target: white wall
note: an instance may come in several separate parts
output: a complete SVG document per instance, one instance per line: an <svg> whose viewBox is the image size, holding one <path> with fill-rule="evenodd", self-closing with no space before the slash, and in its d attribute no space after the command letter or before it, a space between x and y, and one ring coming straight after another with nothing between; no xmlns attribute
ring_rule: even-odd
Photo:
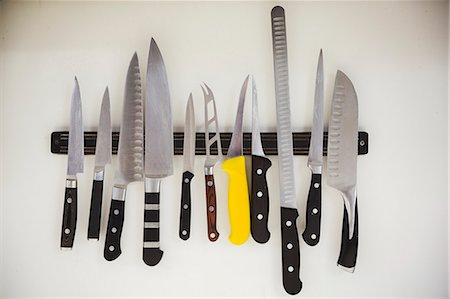
<svg viewBox="0 0 450 299"><path fill-rule="evenodd" d="M85 158L85 173L80 177L78 226L74 249L70 252L59 251L59 242L67 156L50 154L50 132L68 128L70 99L75 74L80 81L86 130L96 130L103 88L110 85L113 124L118 130L127 64L133 52L138 51L143 71L151 36L156 39L165 58L171 89L175 130L182 130L185 105L189 92L193 91L199 131L203 130L203 103L199 83L204 80L213 88L217 101L220 125L224 132L232 129L240 86L247 72L254 74L259 88L262 131L274 131L276 127L270 22L270 11L275 2L198 2L36 3L4 2L2 9L3 50L0 63L3 88L1 95L1 274L0 297L284 297L285 293L281 285L278 170L277 158L272 157L273 166L269 174L271 209L269 223L273 238L264 246L250 240L239 248L227 241L229 227L226 210L227 176L217 167L219 242L207 242L202 156L196 159L196 175L193 185L193 213L191 237L187 243L178 238L179 205L182 157L174 157L175 175L165 180L162 186L161 242L166 255L157 267L150 268L141 261L143 202L143 184L136 183L129 188L122 242L123 254L114 263L103 260L105 216L100 243L86 241L88 213L94 157ZM360 243L357 270L353 275L340 271L335 265L339 249L343 200L336 191L324 185L322 237L319 245L311 249L301 241L303 297L447 297L448 293L448 171L448 117L447 86L448 2L419 2L284 2L287 15L293 131L305 131L311 127L315 69L319 49L324 48L327 122L335 71L340 68L352 79L359 95L360 129L370 133L369 154L358 159L358 192L360 219ZM295 157L298 205L303 216L310 176L305 157ZM107 177L104 216L108 208L114 167L109 167ZM250 105L247 101L245 129L250 130Z"/></svg>

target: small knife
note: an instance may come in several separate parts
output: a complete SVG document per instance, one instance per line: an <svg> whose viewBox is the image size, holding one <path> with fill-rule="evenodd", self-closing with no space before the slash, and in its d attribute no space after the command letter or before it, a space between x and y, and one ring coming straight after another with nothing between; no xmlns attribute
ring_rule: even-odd
<svg viewBox="0 0 450 299"><path fill-rule="evenodd" d="M125 91L118 149L118 161L115 173L108 223L105 242L104 255L105 259L109 261L116 259L121 253L120 241L124 219L124 210L127 186L130 182L142 181L143 163L143 105L141 79L138 61L137 53L134 53L129 65L126 80Z"/></svg>
<svg viewBox="0 0 450 299"><path fill-rule="evenodd" d="M266 175L268 170L272 164L270 160L266 157L262 146L258 113L257 91L254 78L252 78L252 148L252 192L250 200L251 232L254 240L259 243L266 243L270 237L270 233L268 229L269 201L269 196Z"/></svg>
<svg viewBox="0 0 450 299"><path fill-rule="evenodd" d="M223 170L227 172L229 176L228 199L228 208L231 232L229 239L234 245L240 245L246 242L250 233L250 213L248 191L246 173L245 158L243 155L242 143L243 129L243 118L245 99L248 84L249 76L247 76L241 89L235 123L234 129L227 154L227 158L222 165Z"/></svg>
<svg viewBox="0 0 450 299"><path fill-rule="evenodd" d="M222 156L220 133L218 124L217 113L214 96L210 88L204 83L204 87L201 86L204 96L205 104L204 108L205 118L205 139L206 157L204 165L206 190L207 226L208 224L208 237L210 241L216 241L219 236L216 225L217 220L216 213L216 194L214 178L214 165L220 160ZM217 157L211 157L211 148L213 144L217 144ZM212 106L211 110L214 114L210 117L208 113L208 106ZM214 124L212 131L213 135L210 135L210 128L208 128Z"/></svg>
<svg viewBox="0 0 450 299"><path fill-rule="evenodd" d="M173 138L172 115L170 101L170 95L165 65L160 51L153 37L151 40L148 58L145 109L145 205L144 217L143 246L143 260L147 265L152 266L158 264L162 257L163 252L160 248L160 184L162 179L173 174Z"/></svg>
<svg viewBox="0 0 450 299"><path fill-rule="evenodd" d="M77 78L75 76L75 85L71 102L71 113L68 148L68 163L63 214L61 236L61 249L72 249L75 235L77 217L77 173L83 173L84 165L84 138L82 118L82 109L80 91Z"/></svg>
<svg viewBox="0 0 450 299"><path fill-rule="evenodd" d="M358 220L356 188L357 170L357 159L358 149L357 145L358 137L358 102L356 93L353 85L349 78L342 72L338 71L336 77L334 90L331 107L328 138L328 156L327 163L328 173L327 180L329 185L341 192L344 202L344 211L340 253L338 261L338 266L345 270L353 273L355 268L357 255L358 243Z"/></svg>
<svg viewBox="0 0 450 299"><path fill-rule="evenodd" d="M101 218L103 191L103 184L105 169L105 165L111 163L112 149L112 136L111 127L110 104L109 91L107 86L106 88L103 97L101 108L96 145L95 156L95 160L94 177L92 190L88 229L88 239L99 239Z"/></svg>
<svg viewBox="0 0 450 299"><path fill-rule="evenodd" d="M191 213L191 182L194 176L195 148L195 141L196 137L195 128L195 119L192 94L191 92L187 103L185 119L184 142L183 146L184 166L182 180L182 192L181 199L180 218L179 237L184 240L188 239L190 235Z"/></svg>
<svg viewBox="0 0 450 299"><path fill-rule="evenodd" d="M312 172L311 181L307 202L306 215L306 226L303 234L303 238L306 243L311 246L318 244L320 238L321 216L321 190L322 180L321 182L323 159L323 99L324 95L323 66L323 57L322 50L320 50L317 69L315 93L314 105L313 122L310 143L308 161L308 166Z"/></svg>

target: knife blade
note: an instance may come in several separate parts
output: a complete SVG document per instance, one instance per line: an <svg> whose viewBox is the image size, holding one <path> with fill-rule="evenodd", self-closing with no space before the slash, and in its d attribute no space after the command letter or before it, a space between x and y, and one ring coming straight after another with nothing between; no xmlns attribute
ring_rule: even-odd
<svg viewBox="0 0 450 299"><path fill-rule="evenodd" d="M196 137L195 128L195 118L192 94L191 92L187 103L185 119L184 140L183 149L184 161L184 165L182 179L182 192L181 199L180 216L179 237L184 240L188 239L190 235L191 211L191 182L194 176L195 148L195 141Z"/></svg>
<svg viewBox="0 0 450 299"><path fill-rule="evenodd" d="M71 101L70 123L68 149L68 162L63 213L60 249L72 249L75 235L77 219L77 200L78 196L77 187L77 173L83 173L84 167L84 138L82 116L82 108L79 84L77 79L75 76L75 85Z"/></svg>
<svg viewBox="0 0 450 299"><path fill-rule="evenodd" d="M348 77L341 71L337 71L334 90L331 107L331 112L329 126L327 167L328 171L327 181L330 186L338 190L342 195L344 202L344 211L340 253L338 261L338 266L347 271L354 272L356 263L358 243L358 222L357 201L356 186L357 164L358 118L358 102L356 92L352 83Z"/></svg>
<svg viewBox="0 0 450 299"><path fill-rule="evenodd" d="M320 239L321 215L321 194L322 176L323 154L323 103L324 91L323 68L323 54L321 49L318 60L313 115L313 123L309 148L308 165L312 173L310 187L307 200L306 217L306 226L302 235L304 240L308 245L313 246L317 245Z"/></svg>
<svg viewBox="0 0 450 299"><path fill-rule="evenodd" d="M104 255L105 259L109 261L116 259L121 253L120 240L123 226L126 192L128 184L137 181L142 181L143 175L143 106L141 77L140 73L137 53L134 54L129 64L126 80L122 117L122 121L120 129L120 136L118 148L118 161L115 172L109 216L105 242Z"/></svg>
<svg viewBox="0 0 450 299"><path fill-rule="evenodd" d="M217 111L213 91L203 82L204 86L201 86L204 95L205 131L205 141L206 157L204 165L206 192L207 223L209 240L213 242L217 240L219 236L216 225L217 221L216 212L217 205L216 204L216 194L214 176L214 165L220 160L222 156L220 133L218 124ZM217 147L217 156L211 156L211 148L215 143ZM210 109L214 113L210 118L208 110ZM212 126L211 131L210 135L210 126Z"/></svg>
<svg viewBox="0 0 450 299"><path fill-rule="evenodd" d="M150 44L148 59L145 110L145 195L143 260L147 265L152 266L158 264L162 257L163 252L160 248L160 184L162 179L173 174L173 137L172 118L169 89L165 65L160 51L154 39L152 38Z"/></svg>
<svg viewBox="0 0 450 299"><path fill-rule="evenodd" d="M259 243L266 243L270 237L270 233L268 229L269 201L269 195L266 175L268 170L272 164L270 160L265 155L262 145L260 132L258 111L257 90L254 78L252 76L252 149L252 192L250 202L251 232L254 240Z"/></svg>
<svg viewBox="0 0 450 299"><path fill-rule="evenodd" d="M296 206L295 191L295 182L293 166L293 149L290 113L289 87L287 49L286 26L285 13L283 7L277 6L272 9L271 15L272 25L272 40L275 76L276 103L277 117L277 144L279 156L279 168L281 219L283 284L286 292L293 295L299 293L302 287L302 283L299 277L300 271L300 254L298 233L296 223L298 216L298 211Z"/></svg>
<svg viewBox="0 0 450 299"><path fill-rule="evenodd" d="M98 130L95 153L95 160L94 177L92 190L88 229L88 239L95 239L99 240L103 191L103 183L105 171L105 165L111 163L112 149L112 138L111 125L110 106L109 89L106 87L103 97L101 108Z"/></svg>
<svg viewBox="0 0 450 299"><path fill-rule="evenodd" d="M228 198L228 207L231 231L229 239L234 245L240 245L246 242L250 233L250 213L248 191L246 173L245 158L243 155L242 143L243 129L243 117L245 100L249 77L247 76L242 86L240 94L234 129L227 154L227 158L222 165L223 170L228 173L229 177Z"/></svg>

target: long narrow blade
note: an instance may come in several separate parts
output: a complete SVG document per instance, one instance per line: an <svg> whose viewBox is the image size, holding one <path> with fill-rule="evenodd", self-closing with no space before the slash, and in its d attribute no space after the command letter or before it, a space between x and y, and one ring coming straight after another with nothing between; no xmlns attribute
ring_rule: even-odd
<svg viewBox="0 0 450 299"><path fill-rule="evenodd" d="M189 97L186 109L185 121L184 140L183 148L184 162L184 171L188 171L194 174L195 150L195 141L196 137L195 126L195 118L193 102L192 92Z"/></svg>
<svg viewBox="0 0 450 299"><path fill-rule="evenodd" d="M252 78L252 146L251 150L253 155L261 156L265 156L264 150L263 150L260 132L259 121L259 113L258 106L257 91L256 84L253 76Z"/></svg>
<svg viewBox="0 0 450 299"><path fill-rule="evenodd" d="M165 66L159 49L153 38L151 40L148 60L145 111L145 174L147 177L160 178L168 176L173 174L173 139L172 116L169 89Z"/></svg>
<svg viewBox="0 0 450 299"><path fill-rule="evenodd" d="M78 81L75 76L75 85L72 97L71 104L71 115L69 132L68 155L68 161L67 176L76 176L77 173L83 173L84 165L84 137L82 117L82 108L80 91Z"/></svg>
<svg viewBox="0 0 450 299"><path fill-rule="evenodd" d="M141 79L137 54L135 52L129 65L126 82L121 125L118 152L118 164L116 168L115 180L115 184L122 185L127 185L129 182L142 180L143 162L143 107Z"/></svg>
<svg viewBox="0 0 450 299"><path fill-rule="evenodd" d="M110 108L110 102L109 91L108 87L106 87L101 105L101 109L98 130L96 146L95 157L95 167L103 167L107 164L111 163L112 149L111 121Z"/></svg>
<svg viewBox="0 0 450 299"><path fill-rule="evenodd" d="M237 112L235 122L234 129L230 143L227 155L228 158L231 158L243 155L242 143L243 125L243 117L245 100L248 83L249 75L244 79L245 80L241 89L240 94Z"/></svg>
<svg viewBox="0 0 450 299"><path fill-rule="evenodd" d="M324 91L323 68L323 57L322 50L320 50L317 69L316 82L314 104L313 123L309 150L308 165L314 173L322 173L323 157L323 109Z"/></svg>
<svg viewBox="0 0 450 299"><path fill-rule="evenodd" d="M295 182L293 166L293 148L290 113L289 85L288 68L286 28L284 10L280 7L272 10L272 32L275 78L277 118L277 142L279 157L280 187L280 203L282 207L292 208L296 208L295 191Z"/></svg>
<svg viewBox="0 0 450 299"><path fill-rule="evenodd" d="M211 89L203 82L204 86L205 87L201 86L204 96L205 103L204 107L205 119L205 139L206 157L204 165L206 169L207 168L214 166L221 157L222 153L221 146L220 134L217 115L217 111L215 103L214 95ZM216 143L218 151L218 155L214 157L211 156L211 147ZM213 115L209 117L208 106L212 106ZM212 131L210 130L210 126L212 126ZM214 133L210 136L210 132Z"/></svg>

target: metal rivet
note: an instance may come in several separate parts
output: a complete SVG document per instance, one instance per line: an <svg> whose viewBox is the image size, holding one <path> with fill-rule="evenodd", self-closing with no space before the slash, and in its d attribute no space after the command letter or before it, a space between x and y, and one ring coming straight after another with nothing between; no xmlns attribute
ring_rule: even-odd
<svg viewBox="0 0 450 299"><path fill-rule="evenodd" d="M182 235L186 236L187 235L187 231L185 230L183 230L182 233Z"/></svg>
<svg viewBox="0 0 450 299"><path fill-rule="evenodd" d="M212 181L208 181L207 184L210 188L213 184L213 182Z"/></svg>
<svg viewBox="0 0 450 299"><path fill-rule="evenodd" d="M110 247L109 245L109 251L112 251L110 252L114 251L115 247L111 245Z"/></svg>
<svg viewBox="0 0 450 299"><path fill-rule="evenodd" d="M209 206L209 212L213 212L215 210L214 206Z"/></svg>
<svg viewBox="0 0 450 299"><path fill-rule="evenodd" d="M184 182L187 183L189 183L189 179L187 178L185 178Z"/></svg>
<svg viewBox="0 0 450 299"><path fill-rule="evenodd" d="M116 233L117 232L117 228L116 227L112 227L111 230L112 233Z"/></svg>
<svg viewBox="0 0 450 299"><path fill-rule="evenodd" d="M68 198L67 199L67 203L70 204L72 203L72 198L70 197Z"/></svg>
<svg viewBox="0 0 450 299"><path fill-rule="evenodd" d="M257 197L261 198L263 196L263 192L262 191L258 191L256 195L257 195Z"/></svg>
<svg viewBox="0 0 450 299"><path fill-rule="evenodd" d="M261 214L258 214L257 217L258 220L261 220L265 217Z"/></svg>
<svg viewBox="0 0 450 299"><path fill-rule="evenodd" d="M292 266L290 266L287 268L288 272L293 272L294 271L294 267Z"/></svg>
<svg viewBox="0 0 450 299"><path fill-rule="evenodd" d="M313 214L317 214L318 213L318 209L317 208L313 208L312 212Z"/></svg>
<svg viewBox="0 0 450 299"><path fill-rule="evenodd" d="M287 222L286 220L286 226L289 227L293 224L292 223L289 219Z"/></svg>
<svg viewBox="0 0 450 299"><path fill-rule="evenodd" d="M259 176L260 175L263 173L262 169L257 169L256 172Z"/></svg>
<svg viewBox="0 0 450 299"><path fill-rule="evenodd" d="M314 183L314 188L317 188L315 189L319 188L320 184L318 183Z"/></svg>
<svg viewBox="0 0 450 299"><path fill-rule="evenodd" d="M69 234L70 233L70 229L68 228L67 227L64 231L65 234Z"/></svg>
<svg viewBox="0 0 450 299"><path fill-rule="evenodd" d="M114 210L114 215L119 215L119 210L117 209Z"/></svg>
<svg viewBox="0 0 450 299"><path fill-rule="evenodd" d="M210 236L210 238L215 238L216 234L215 236L215 233L211 233Z"/></svg>
<svg viewBox="0 0 450 299"><path fill-rule="evenodd" d="M317 236L316 234L312 234L311 237L312 240L314 240L318 237Z"/></svg>
<svg viewBox="0 0 450 299"><path fill-rule="evenodd" d="M364 146L365 145L365 141L363 140L362 140L359 142L360 146Z"/></svg>
<svg viewBox="0 0 450 299"><path fill-rule="evenodd" d="M293 248L293 244L292 243L288 243L286 246L288 250L289 248L289 250Z"/></svg>
<svg viewBox="0 0 450 299"><path fill-rule="evenodd" d="M186 209L184 210L188 209L188 205L186 204L184 204L183 207L183 209Z"/></svg>

